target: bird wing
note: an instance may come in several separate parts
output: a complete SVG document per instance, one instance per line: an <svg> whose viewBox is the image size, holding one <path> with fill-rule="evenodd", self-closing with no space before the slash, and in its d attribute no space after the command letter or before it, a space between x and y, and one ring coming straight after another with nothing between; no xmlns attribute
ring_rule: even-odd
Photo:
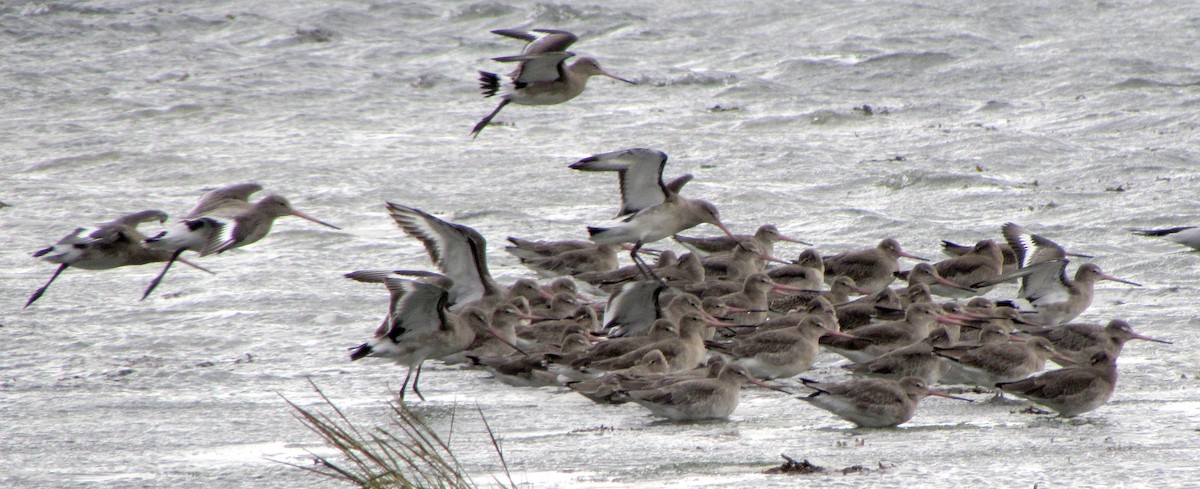
<svg viewBox="0 0 1200 489"><path fill-rule="evenodd" d="M947 255L952 257L961 256L972 251L973 247L961 245L947 240L942 240L943 248L943 252Z"/></svg>
<svg viewBox="0 0 1200 489"><path fill-rule="evenodd" d="M1051 399L1080 393L1089 389L1093 383L1102 380L1089 370L1084 368L1064 368L1015 382L997 384L1005 391L1016 393L1031 398Z"/></svg>
<svg viewBox="0 0 1200 489"><path fill-rule="evenodd" d="M1009 222L1002 225L1002 235L1013 251L1017 259L1016 264L1019 269L1025 266L1028 247L1024 239L1026 232L1022 227L1012 222Z"/></svg>
<svg viewBox="0 0 1200 489"><path fill-rule="evenodd" d="M1081 351L1097 344L1103 334L1101 329L1088 324L1067 324L1059 326L1046 328L1026 332L1033 336L1040 336L1050 340L1054 347L1060 351L1075 352Z"/></svg>
<svg viewBox="0 0 1200 489"><path fill-rule="evenodd" d="M825 276L830 277L838 275L844 275L856 279L869 276L879 264L879 260L877 256L871 254L856 252L848 252L825 258Z"/></svg>
<svg viewBox="0 0 1200 489"><path fill-rule="evenodd" d="M227 222L223 222L216 233L213 234L213 242L209 245L215 247L211 250L207 249L201 254L217 253L221 253L237 247L244 242L249 237L252 230L256 227L255 220L261 219L261 217L253 214L240 214Z"/></svg>
<svg viewBox="0 0 1200 489"><path fill-rule="evenodd" d="M448 291L436 285L420 281L396 278L388 278L385 282L392 296L392 301L387 330L379 337L386 336L395 341L401 341L404 337L415 336L427 332L441 329L446 320L445 313L448 301Z"/></svg>
<svg viewBox="0 0 1200 489"><path fill-rule="evenodd" d="M516 62L520 63L510 76L518 89L532 83L551 82L557 81L565 77L563 62L569 58L575 56L574 52L551 52L535 54L526 54L493 58L496 62Z"/></svg>
<svg viewBox="0 0 1200 489"><path fill-rule="evenodd" d="M1001 375L1008 371L1013 365L1019 365L1029 358L1029 352L1021 345L1006 343L998 343L985 345L969 350L958 358L962 363L991 374Z"/></svg>
<svg viewBox="0 0 1200 489"><path fill-rule="evenodd" d="M662 173L667 161L667 155L660 151L643 148L634 148L593 155L571 164L570 168L583 171L618 171L622 202L618 216L628 215L664 202L669 196L675 194L662 182ZM685 177L679 177L671 183L681 188L691 178L681 181Z"/></svg>
<svg viewBox="0 0 1200 489"><path fill-rule="evenodd" d="M447 277L438 273L419 270L360 270L344 274L344 277L360 282L369 283L386 283L388 278L398 278L391 275L398 275L406 277L417 277L423 281L435 284L445 289L449 289L453 282Z"/></svg>
<svg viewBox="0 0 1200 489"><path fill-rule="evenodd" d="M1036 250L1032 257L1028 257L1028 264L1030 265L1048 261L1065 259L1067 254L1065 249L1061 246L1053 241L1040 235L1035 234L1031 234L1030 237L1035 246Z"/></svg>
<svg viewBox="0 0 1200 489"><path fill-rule="evenodd" d="M241 183L227 186L211 190L204 194L196 205L184 218L188 219L198 217L209 213L218 208L237 202L246 203L251 195L262 190L262 186L255 183Z"/></svg>
<svg viewBox="0 0 1200 489"><path fill-rule="evenodd" d="M802 340L787 332L778 330L772 330L755 334L734 346L732 352L739 357L745 357L749 356L788 353L799 347Z"/></svg>
<svg viewBox="0 0 1200 489"><path fill-rule="evenodd" d="M1070 295L1067 286L1066 266L1070 261L1065 259L1045 261L1021 268L1015 271L972 284L971 288L979 288L1023 278L1019 296L1028 300L1032 303L1041 302L1046 303L1063 301Z"/></svg>
<svg viewBox="0 0 1200 489"><path fill-rule="evenodd" d="M130 227L120 224L108 223L93 229L89 229L84 237L75 237L75 244L84 244L90 246L102 246L111 245L119 242L128 241L130 237L127 233Z"/></svg>
<svg viewBox="0 0 1200 489"><path fill-rule="evenodd" d="M424 244L432 262L454 283L449 291L452 305L475 301L490 293L496 292L496 286L492 280L486 264L486 241L481 234L467 226L444 221L421 210L388 202L387 207L390 215L406 234L419 240Z"/></svg>
<svg viewBox="0 0 1200 489"><path fill-rule="evenodd" d="M145 210L125 215L112 221L108 224L127 226L136 229L139 224L151 221L157 221L161 223L165 222L169 217L165 212L157 210Z"/></svg>
<svg viewBox="0 0 1200 489"><path fill-rule="evenodd" d="M848 383L852 385L846 387L846 392L838 393L854 400L857 406L870 406L902 404L907 400L907 396L901 388L893 382L880 379L865 379Z"/></svg>
<svg viewBox="0 0 1200 489"><path fill-rule="evenodd" d="M210 227L212 230L204 234L207 240L199 253L201 257L226 250L226 245L232 238L233 228L236 223L206 217L204 218L194 219L182 221L185 226L190 230L195 231L203 227Z"/></svg>
<svg viewBox="0 0 1200 489"><path fill-rule="evenodd" d="M1054 241L1037 234L1032 233L1018 225L1010 222L1002 225L1002 234L1009 245L1017 256L1019 267L1030 266L1047 261L1064 259L1067 254L1065 249ZM1030 256L1030 245L1032 245L1033 252Z"/></svg>
<svg viewBox="0 0 1200 489"><path fill-rule="evenodd" d="M611 296L604 313L603 322L603 327L610 330L609 337L619 337L625 334L645 331L661 314L659 294L666 288L654 281L638 281L625 284L618 293Z"/></svg>
<svg viewBox="0 0 1200 489"><path fill-rule="evenodd" d="M498 29L490 32L499 35L528 42L522 53L528 55L559 51L564 51L577 41L578 37L567 31L548 29L535 29L531 31L516 29Z"/></svg>
<svg viewBox="0 0 1200 489"><path fill-rule="evenodd" d="M1066 270L1069 260L1062 259L1041 262L1032 266L1033 272L1025 277L1018 293L1020 297L1024 298L1036 305L1054 303L1066 301L1070 296L1070 280L1067 275Z"/></svg>

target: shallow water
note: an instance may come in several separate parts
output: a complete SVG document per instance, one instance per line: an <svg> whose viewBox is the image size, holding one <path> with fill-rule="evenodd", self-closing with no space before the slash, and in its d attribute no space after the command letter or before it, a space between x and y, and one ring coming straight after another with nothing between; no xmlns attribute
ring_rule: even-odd
<svg viewBox="0 0 1200 489"><path fill-rule="evenodd" d="M1110 404L1075 421L1019 413L1025 405L926 399L913 420L896 430L854 430L833 416L771 392L749 389L729 422L668 424L635 407L602 407L560 389L516 389L497 384L481 372L429 365L421 382L429 401L416 408L442 423L457 409L454 442L478 481L499 468L474 411L477 403L499 435L515 481L533 487L621 487L639 483L678 486L879 486L1195 487L1199 482L1200 350L1194 276L1199 257L1167 242L1130 235L1127 229L1197 224L1193 201L1199 184L1200 8L1190 1L1030 4L1026 2L813 2L527 4L523 2L106 2L5 4L0 10L5 49L0 130L0 224L3 233L0 383L0 483L6 487L340 487L270 459L306 463L305 450L324 450L279 397L315 406L308 378L364 424L380 421L404 370L379 361L348 362L345 349L368 338L387 306L384 291L340 278L343 272L365 268L430 268L424 250L386 218L383 200L400 202L476 228L489 239L491 271L502 282L533 275L502 251L503 237L578 238L617 209L615 178L569 171L565 165L593 153L643 145L669 153L668 175L696 174L685 192L718 204L725 222L741 233L768 221L832 254L894 236L910 251L933 258L943 239L966 243L997 235L1000 224L1013 220L1094 258L1108 272L1146 285L1102 284L1084 321L1126 318L1139 330L1176 344L1130 343L1121 358L1119 387ZM136 301L157 265L97 272L68 270L33 308L19 309L54 270L27 255L79 226L150 207L181 215L207 187L254 180L343 231L283 218L264 242L201 261L218 275L177 268L147 302ZM488 58L515 53L520 45L486 31L517 26L563 28L581 35L574 49L640 86L596 78L582 96L560 107L508 107L475 142L467 136L472 125L495 106L476 93L475 70L506 70ZM862 464L868 474L764 475L782 453L834 469ZM810 376L833 379L838 361L829 356ZM990 297L1012 296L1012 287L993 290Z"/></svg>

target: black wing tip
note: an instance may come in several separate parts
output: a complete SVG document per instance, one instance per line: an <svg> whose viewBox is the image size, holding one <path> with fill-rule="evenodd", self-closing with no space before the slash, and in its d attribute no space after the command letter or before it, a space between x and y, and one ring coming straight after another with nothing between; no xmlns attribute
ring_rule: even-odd
<svg viewBox="0 0 1200 489"><path fill-rule="evenodd" d="M389 201L385 201L385 206L389 211L398 212L402 212L406 213L411 212L412 208L398 204Z"/></svg>
<svg viewBox="0 0 1200 489"><path fill-rule="evenodd" d="M594 236L598 234L602 233L608 230L609 228L596 227L588 226L587 229L589 236Z"/></svg>
<svg viewBox="0 0 1200 489"><path fill-rule="evenodd" d="M1193 226L1180 226L1182 227L1177 227L1161 229L1155 229L1133 230L1133 234L1142 236L1159 237L1181 232L1185 230L1193 228Z"/></svg>

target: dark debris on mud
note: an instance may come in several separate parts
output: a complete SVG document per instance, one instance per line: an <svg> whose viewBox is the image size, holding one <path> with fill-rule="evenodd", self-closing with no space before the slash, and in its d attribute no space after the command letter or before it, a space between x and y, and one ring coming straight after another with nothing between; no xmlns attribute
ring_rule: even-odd
<svg viewBox="0 0 1200 489"><path fill-rule="evenodd" d="M765 474L786 474L790 475L823 474L831 471L823 467L812 464L806 459L799 461L784 454L780 455L785 461L782 465L765 470ZM863 474L875 472L883 473L886 469L896 467L893 465L886 465L880 462L877 469L870 469L860 465L856 465L839 469L833 472L839 472L843 475L855 473L859 473Z"/></svg>

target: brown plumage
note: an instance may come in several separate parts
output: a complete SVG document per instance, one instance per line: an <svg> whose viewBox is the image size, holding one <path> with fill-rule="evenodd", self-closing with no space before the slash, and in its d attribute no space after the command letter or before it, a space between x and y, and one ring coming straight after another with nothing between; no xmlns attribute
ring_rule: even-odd
<svg viewBox="0 0 1200 489"><path fill-rule="evenodd" d="M1003 383L995 385L1005 392L1021 397L1054 410L1064 417L1071 417L1094 410L1105 404L1114 392L1117 379L1117 368L1115 359L1105 352L1099 351L1091 356L1087 365L1065 368L1015 382Z"/></svg>

